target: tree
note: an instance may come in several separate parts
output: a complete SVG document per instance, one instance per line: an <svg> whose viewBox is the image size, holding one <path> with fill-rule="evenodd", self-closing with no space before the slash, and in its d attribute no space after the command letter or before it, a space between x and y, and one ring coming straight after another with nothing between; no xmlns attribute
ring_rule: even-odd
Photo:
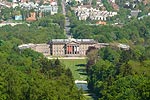
<svg viewBox="0 0 150 100"><path fill-rule="evenodd" d="M98 50L96 49L97 48L89 47L87 51L87 55L88 59L86 66L86 68L87 74L89 71L91 66L93 65L97 62L98 58Z"/></svg>
<svg viewBox="0 0 150 100"><path fill-rule="evenodd" d="M55 61L55 66L60 65L60 60L57 58Z"/></svg>
<svg viewBox="0 0 150 100"><path fill-rule="evenodd" d="M1 10L1 19L6 20L13 18L12 17L12 13L13 9L11 8L5 8Z"/></svg>

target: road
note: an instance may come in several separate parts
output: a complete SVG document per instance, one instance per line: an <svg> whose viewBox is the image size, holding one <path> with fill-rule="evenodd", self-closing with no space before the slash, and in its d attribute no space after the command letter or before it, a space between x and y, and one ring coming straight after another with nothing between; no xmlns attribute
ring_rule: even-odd
<svg viewBox="0 0 150 100"><path fill-rule="evenodd" d="M65 30L64 28L66 35L67 38L71 38L72 37L70 31L70 21L68 17L66 15L66 5L65 0L62 0L62 12L65 17Z"/></svg>
<svg viewBox="0 0 150 100"><path fill-rule="evenodd" d="M62 0L62 4L61 2L62 6L62 12L64 15L65 17L66 15L65 5L66 6L65 0Z"/></svg>

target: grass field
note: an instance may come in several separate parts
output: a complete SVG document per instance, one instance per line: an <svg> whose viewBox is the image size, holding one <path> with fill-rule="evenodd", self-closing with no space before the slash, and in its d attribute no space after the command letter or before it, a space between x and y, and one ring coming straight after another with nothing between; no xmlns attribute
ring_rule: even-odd
<svg viewBox="0 0 150 100"><path fill-rule="evenodd" d="M65 68L70 68L70 69L72 72L73 76L75 80L86 80L87 79L86 68L85 63L86 65L86 59L60 59L60 61L67 67ZM88 95L85 96L86 100L97 100L95 99L91 96L86 96ZM84 90L85 94L89 93L90 92L85 92Z"/></svg>
<svg viewBox="0 0 150 100"><path fill-rule="evenodd" d="M86 65L86 59L61 59L60 61L67 67L65 68L70 68L70 69L72 72L73 76L75 80L86 80L87 76L86 74L86 70L85 67L86 69L85 63Z"/></svg>

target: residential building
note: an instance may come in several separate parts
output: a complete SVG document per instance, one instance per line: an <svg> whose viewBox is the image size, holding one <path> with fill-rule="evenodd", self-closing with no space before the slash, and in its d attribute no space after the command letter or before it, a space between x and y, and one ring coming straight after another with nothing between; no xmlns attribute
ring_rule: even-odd
<svg viewBox="0 0 150 100"><path fill-rule="evenodd" d="M141 13L141 10L140 10L131 10L131 13L130 13L132 17L137 17L140 11Z"/></svg>
<svg viewBox="0 0 150 100"><path fill-rule="evenodd" d="M22 20L23 19L22 15L15 15L15 20Z"/></svg>
<svg viewBox="0 0 150 100"><path fill-rule="evenodd" d="M56 14L58 10L58 6L56 5L41 5L40 7L40 11L43 12L50 12L52 16L53 15Z"/></svg>
<svg viewBox="0 0 150 100"><path fill-rule="evenodd" d="M99 21L95 23L97 24L100 25L98 24L102 25L106 25L106 22L104 21Z"/></svg>
<svg viewBox="0 0 150 100"><path fill-rule="evenodd" d="M107 20L108 17L112 17L118 14L116 13L118 12L111 12L105 11L101 11L95 8L91 7L86 7L85 5L83 6L78 6L78 7L73 10L75 10L75 14L78 16L79 20L87 20L87 18L91 19L92 20Z"/></svg>
<svg viewBox="0 0 150 100"><path fill-rule="evenodd" d="M115 0L108 0L111 2L115 3Z"/></svg>
<svg viewBox="0 0 150 100"><path fill-rule="evenodd" d="M35 21L36 19L36 13L35 12L31 12L29 17L25 19L28 21Z"/></svg>

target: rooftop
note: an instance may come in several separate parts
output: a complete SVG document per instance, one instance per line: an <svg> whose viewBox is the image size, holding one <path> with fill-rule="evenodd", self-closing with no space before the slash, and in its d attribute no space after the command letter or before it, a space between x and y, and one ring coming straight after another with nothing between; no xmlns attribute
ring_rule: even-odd
<svg viewBox="0 0 150 100"><path fill-rule="evenodd" d="M48 43L60 43L64 44L65 43L72 42L85 43L98 43L93 39L76 39L72 38L70 39L53 39Z"/></svg>

